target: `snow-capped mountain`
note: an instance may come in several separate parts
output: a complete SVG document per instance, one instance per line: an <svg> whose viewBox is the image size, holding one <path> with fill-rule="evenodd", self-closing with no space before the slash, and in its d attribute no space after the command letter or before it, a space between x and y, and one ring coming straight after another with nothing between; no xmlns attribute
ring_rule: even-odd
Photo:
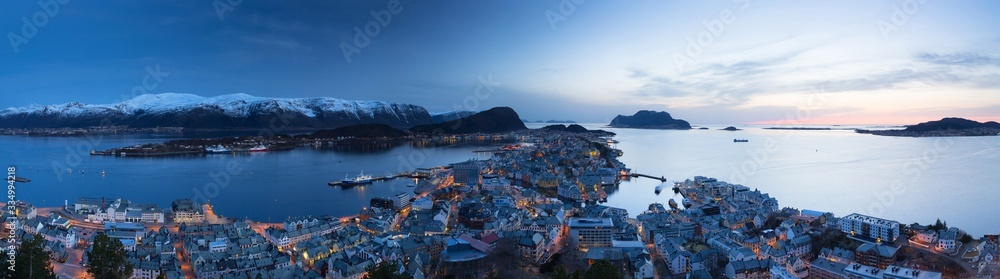
<svg viewBox="0 0 1000 279"><path fill-rule="evenodd" d="M258 97L240 93L210 97L179 93L162 93L141 95L116 104L84 104L76 102L49 106L36 105L0 110L0 127L15 128L81 127L111 125L128 125L132 127L163 127L167 126L208 129L246 128L330 128L358 124L377 123L400 127L409 127L433 122L429 113L422 106L375 101L352 101L333 98L274 98Z"/></svg>

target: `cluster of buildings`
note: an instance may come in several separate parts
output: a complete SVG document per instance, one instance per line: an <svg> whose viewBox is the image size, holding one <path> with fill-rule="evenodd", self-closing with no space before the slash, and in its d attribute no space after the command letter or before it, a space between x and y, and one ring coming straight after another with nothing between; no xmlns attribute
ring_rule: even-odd
<svg viewBox="0 0 1000 279"><path fill-rule="evenodd" d="M202 206L185 199L173 202L169 210L123 200L80 199L71 209L91 222L103 224L103 233L123 242L138 278L181 278L187 269L197 278L363 278L370 267L384 263L395 263L397 273L420 279L453 275L461 279L505 271L495 256L514 257L525 266L541 266L557 255L571 255L581 267L605 260L632 278L702 278L725 277L739 279L774 278L903 278L907 279L942 278L941 273L914 268L899 261L901 249L893 245L904 233L898 222L857 214L836 218L833 214L779 207L776 199L756 189L700 176L674 184L682 199L666 206L656 203L633 218L627 210L599 204L621 179L627 179L630 171L617 158L622 153L608 146L603 135L533 130L521 138L533 141L495 153L489 160L473 160L430 171L414 192L374 198L353 217L309 216L294 217L266 227L243 220L208 225ZM25 217L24 231L44 237L58 249L68 249L83 241L66 218L38 216L30 205L18 205L17 217ZM926 249L948 252L957 250L958 230L916 229L910 242L923 243ZM981 243L972 259L983 274L1000 273L1000 240ZM820 247L820 240L831 233L838 233L864 243L857 247Z"/></svg>
<svg viewBox="0 0 1000 279"><path fill-rule="evenodd" d="M73 207L74 213L86 216L86 221L95 223L114 222L153 223L164 223L169 211L157 207L156 204L145 204L135 203L122 199L107 200L103 198L79 198Z"/></svg>

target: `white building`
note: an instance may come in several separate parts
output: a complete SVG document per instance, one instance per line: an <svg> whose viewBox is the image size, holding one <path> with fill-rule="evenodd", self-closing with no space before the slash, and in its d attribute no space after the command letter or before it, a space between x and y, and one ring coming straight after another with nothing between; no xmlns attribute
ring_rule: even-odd
<svg viewBox="0 0 1000 279"><path fill-rule="evenodd" d="M501 190L509 188L511 185L510 181L505 178L493 176L484 176L482 183L482 190Z"/></svg>
<svg viewBox="0 0 1000 279"><path fill-rule="evenodd" d="M413 196L407 193L397 193L393 198L393 205L397 210L401 210L406 207L411 205L410 204L410 200Z"/></svg>
<svg viewBox="0 0 1000 279"><path fill-rule="evenodd" d="M956 245L957 232L952 230L941 230L938 237L937 244L935 248L938 252L947 253L951 253L955 252L957 243Z"/></svg>
<svg viewBox="0 0 1000 279"><path fill-rule="evenodd" d="M569 224L570 244L580 250L586 250L593 247L611 247L614 228L613 221L609 218L570 218Z"/></svg>
<svg viewBox="0 0 1000 279"><path fill-rule="evenodd" d="M431 210L433 207L434 203L433 199L430 196L427 196L417 199L411 204L411 208L414 210Z"/></svg>
<svg viewBox="0 0 1000 279"><path fill-rule="evenodd" d="M842 232L855 236L864 237L883 242L893 242L899 237L900 231L900 225L898 222L854 213L843 218L839 221L839 225Z"/></svg>
<svg viewBox="0 0 1000 279"><path fill-rule="evenodd" d="M884 269L883 276L884 279L938 279L942 278L942 273L936 272L925 271L902 267L896 266L888 266L885 271Z"/></svg>

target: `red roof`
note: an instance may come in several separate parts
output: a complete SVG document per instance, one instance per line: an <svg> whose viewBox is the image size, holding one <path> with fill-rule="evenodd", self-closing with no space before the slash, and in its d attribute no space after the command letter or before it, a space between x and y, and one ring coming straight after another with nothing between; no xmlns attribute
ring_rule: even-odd
<svg viewBox="0 0 1000 279"><path fill-rule="evenodd" d="M488 244L492 244L500 240L500 238L497 234L493 233L491 233L482 237L482 241Z"/></svg>

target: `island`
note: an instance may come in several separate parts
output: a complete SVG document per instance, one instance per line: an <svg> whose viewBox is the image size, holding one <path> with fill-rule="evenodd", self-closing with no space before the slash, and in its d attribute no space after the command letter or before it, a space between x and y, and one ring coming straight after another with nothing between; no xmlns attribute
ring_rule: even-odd
<svg viewBox="0 0 1000 279"><path fill-rule="evenodd" d="M908 126L904 129L882 130L872 130L860 129L854 130L858 133L869 134L883 136L916 137L940 137L963 136L996 136L1000 135L1000 123L993 121L983 122L979 122L962 118L950 117L935 121L929 121L914 125Z"/></svg>
<svg viewBox="0 0 1000 279"><path fill-rule="evenodd" d="M729 126L720 130L729 131L740 131L743 129L739 129L733 126Z"/></svg>
<svg viewBox="0 0 1000 279"><path fill-rule="evenodd" d="M672 118L670 114L664 111L659 111L641 110L631 116L619 115L613 119L609 126L617 128L630 128L653 129L673 129L684 130L691 129L691 125L687 121L679 119Z"/></svg>
<svg viewBox="0 0 1000 279"><path fill-rule="evenodd" d="M580 133L590 133L601 134L609 136L613 136L617 134L603 130L589 130L582 126L576 124L572 124L568 126L560 124L554 125L549 125L540 129L544 130L559 131L565 132Z"/></svg>

